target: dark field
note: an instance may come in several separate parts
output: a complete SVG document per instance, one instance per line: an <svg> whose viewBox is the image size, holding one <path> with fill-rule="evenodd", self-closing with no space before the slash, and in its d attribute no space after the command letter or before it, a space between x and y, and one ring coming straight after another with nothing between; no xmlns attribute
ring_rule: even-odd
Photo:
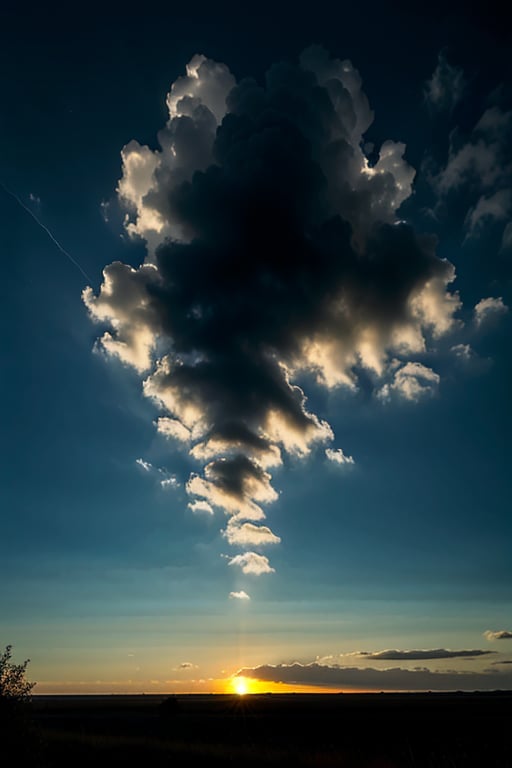
<svg viewBox="0 0 512 768"><path fill-rule="evenodd" d="M512 768L512 691L484 694L275 694L239 696L235 695L125 696L34 696L31 718L34 730L34 753L29 765L47 768L146 765L169 766L207 765L274 766L309 766L351 768L473 768Z"/></svg>

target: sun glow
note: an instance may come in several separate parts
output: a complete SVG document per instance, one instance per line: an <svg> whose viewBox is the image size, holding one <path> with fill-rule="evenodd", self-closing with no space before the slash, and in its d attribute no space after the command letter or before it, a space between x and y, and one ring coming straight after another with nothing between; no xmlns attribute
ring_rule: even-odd
<svg viewBox="0 0 512 768"><path fill-rule="evenodd" d="M245 695L249 692L249 688L248 681L243 677L238 677L233 680L233 686L236 693L241 696Z"/></svg>

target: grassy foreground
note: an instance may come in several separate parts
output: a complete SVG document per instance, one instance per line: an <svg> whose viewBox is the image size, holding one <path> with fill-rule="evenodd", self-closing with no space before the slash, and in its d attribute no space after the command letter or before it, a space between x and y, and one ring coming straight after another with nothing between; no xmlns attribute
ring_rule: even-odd
<svg viewBox="0 0 512 768"><path fill-rule="evenodd" d="M511 691L484 694L288 694L185 696L69 696L33 697L32 720L39 734L40 749L30 762L31 766L45 768L98 768L131 765L186 766L190 765L291 766L299 768L480 768L505 768L512 765L512 752L509 733L512 698Z"/></svg>

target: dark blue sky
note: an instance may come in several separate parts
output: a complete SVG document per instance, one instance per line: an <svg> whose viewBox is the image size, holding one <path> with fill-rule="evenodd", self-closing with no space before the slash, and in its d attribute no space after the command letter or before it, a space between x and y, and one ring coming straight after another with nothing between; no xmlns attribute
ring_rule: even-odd
<svg viewBox="0 0 512 768"><path fill-rule="evenodd" d="M484 648L507 656L507 639L489 641L484 631L511 629L510 453L512 369L510 360L512 239L510 43L504 17L489 6L474 10L444 3L414 10L404 3L357 7L319 3L303 11L292 5L220 6L156 9L89 8L81 13L40 7L1 12L0 202L3 268L1 298L3 375L0 384L2 436L1 483L0 640L31 660L42 690L219 690L222 680L241 667L249 668L389 648ZM80 296L88 283L98 295L104 267L117 260L138 268L147 254L144 241L127 238L115 189L122 174L120 150L133 139L157 150L157 134L169 118L164 97L195 53L227 65L237 82L249 76L260 82L274 61L293 60L311 44L323 45L334 59L349 59L359 72L375 118L363 137L369 162L375 163L384 140L404 142L406 161L417 171L412 192L395 216L419 232L437 235L437 256L454 264L461 306L454 315L460 322L409 360L422 365L420 380L392 364L382 382L360 366L357 391L318 386L310 370L295 377L308 396L307 409L332 426L335 448L354 458L353 464L327 460L323 444L314 444L307 459L284 452L283 465L270 470L278 498L269 508L266 522L282 541L264 550L276 572L257 576L226 564L237 552L221 534L228 520L220 507L211 517L191 513L185 485L191 472L202 472L184 447L156 432L154 422L163 412L141 392L141 375L112 356L92 352L107 325L94 325ZM27 206L89 276L90 283L23 207ZM448 669L483 671L491 662L450 661Z"/></svg>

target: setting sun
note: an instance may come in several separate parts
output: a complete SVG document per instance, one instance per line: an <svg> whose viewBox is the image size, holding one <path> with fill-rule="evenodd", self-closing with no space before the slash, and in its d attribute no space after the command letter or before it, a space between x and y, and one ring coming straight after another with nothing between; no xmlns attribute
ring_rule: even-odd
<svg viewBox="0 0 512 768"><path fill-rule="evenodd" d="M242 677L233 679L233 685L235 692L239 695L246 695L249 691L248 683L246 679Z"/></svg>

